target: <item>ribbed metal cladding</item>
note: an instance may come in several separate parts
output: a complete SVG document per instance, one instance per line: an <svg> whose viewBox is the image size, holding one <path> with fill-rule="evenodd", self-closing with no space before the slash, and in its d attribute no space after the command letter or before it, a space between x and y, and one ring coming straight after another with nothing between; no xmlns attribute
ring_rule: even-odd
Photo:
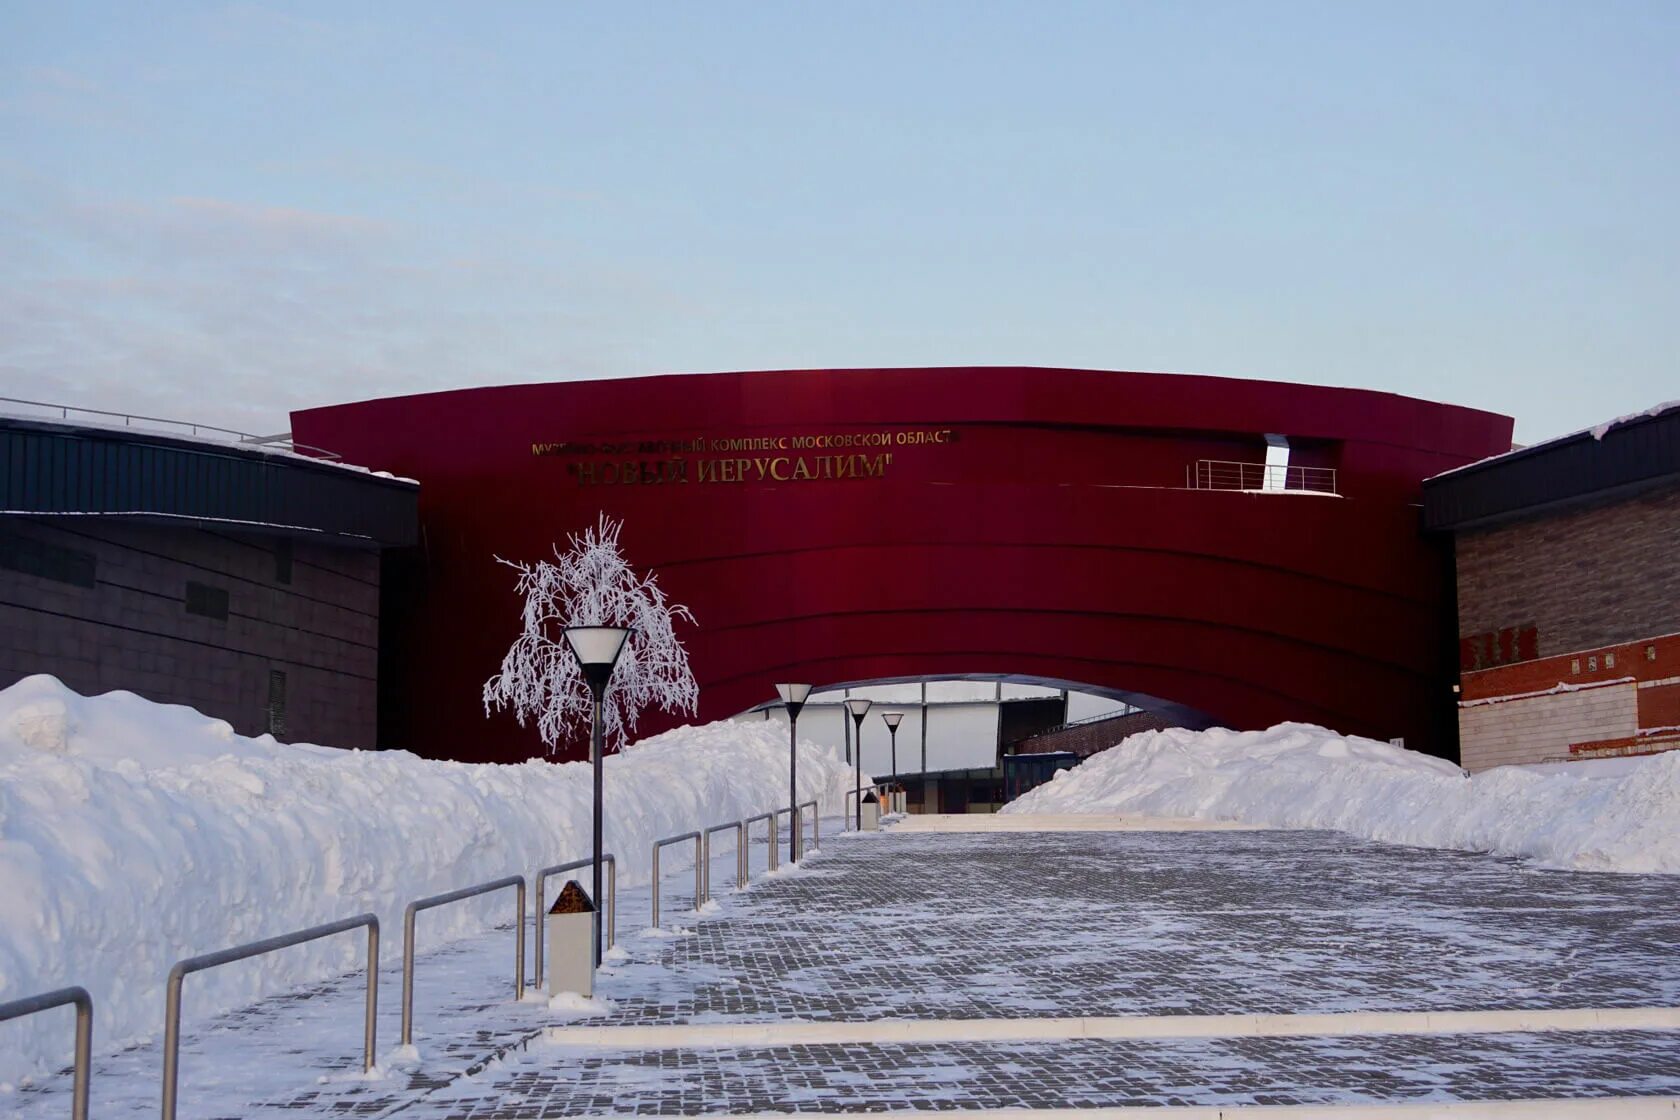
<svg viewBox="0 0 1680 1120"><path fill-rule="evenodd" d="M1599 440L1589 431L1525 449L1424 481L1424 520L1426 529L1437 531L1475 529L1594 503L1629 497L1649 489L1680 482L1680 404L1654 415L1628 420L1607 429Z"/></svg>
<svg viewBox="0 0 1680 1120"><path fill-rule="evenodd" d="M97 514L141 520L163 519L249 527L327 543L362 546L399 547L414 544L417 538L418 486L301 458L144 432L125 432L15 419L0 419L0 513L45 515Z"/></svg>

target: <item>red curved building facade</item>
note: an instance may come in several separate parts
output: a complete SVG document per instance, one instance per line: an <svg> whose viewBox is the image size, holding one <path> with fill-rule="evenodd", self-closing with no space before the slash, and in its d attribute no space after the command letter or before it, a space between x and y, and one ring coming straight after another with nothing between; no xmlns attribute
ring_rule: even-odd
<svg viewBox="0 0 1680 1120"><path fill-rule="evenodd" d="M421 545L387 559L381 741L437 757L507 761L546 753L534 733L503 713L486 719L479 691L519 629L512 575L495 557L536 559L604 512L625 522L620 541L633 566L656 571L670 597L691 607L699 623L684 634L701 692L700 720L725 717L771 698L778 679L830 684L928 676L997 676L1081 686L1199 721L1246 729L1296 719L1451 754L1455 651L1448 549L1420 531L1420 481L1510 447L1510 418L1377 392L1197 376L1010 367L720 373L469 389L348 404L294 413L295 439L420 482ZM1268 433L1287 437L1291 470L1286 490L1259 489ZM641 734L670 724L650 713Z"/></svg>

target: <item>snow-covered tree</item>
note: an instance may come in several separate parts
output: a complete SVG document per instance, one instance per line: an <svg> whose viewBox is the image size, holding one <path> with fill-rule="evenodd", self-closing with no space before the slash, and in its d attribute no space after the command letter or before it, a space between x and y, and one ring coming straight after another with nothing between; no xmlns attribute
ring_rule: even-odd
<svg viewBox="0 0 1680 1120"><path fill-rule="evenodd" d="M602 515L594 528L569 536L566 550L554 547L555 561L530 564L496 558L519 573L515 587L524 598L522 631L505 655L499 672L484 683L483 696L486 712L510 707L521 726L534 716L539 735L551 751L576 729L589 729L592 711L591 695L563 635L563 627L591 625L635 628L622 651L603 703L603 719L608 747L620 747L635 730L638 713L655 703L666 712L694 713L699 692L682 642L676 637L673 624L678 620L695 623L688 607L668 602L654 575L638 576L619 549L620 522Z"/></svg>

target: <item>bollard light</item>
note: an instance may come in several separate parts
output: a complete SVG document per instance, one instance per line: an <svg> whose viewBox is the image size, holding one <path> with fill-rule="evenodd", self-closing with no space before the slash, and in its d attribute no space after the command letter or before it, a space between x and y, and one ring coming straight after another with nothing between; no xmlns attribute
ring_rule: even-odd
<svg viewBox="0 0 1680 1120"><path fill-rule="evenodd" d="M797 863L801 857L802 833L797 785L797 741L796 730L798 715L813 689L811 684L782 683L776 686L779 695L789 714L790 726L790 820L792 831L790 838L790 855L792 863Z"/></svg>
<svg viewBox="0 0 1680 1120"><path fill-rule="evenodd" d="M857 737L857 749L855 759L855 796L857 801L855 827L857 831L861 831L861 807L862 801L861 772L861 729L864 718L871 705L871 701L866 698L850 698L844 702L854 721Z"/></svg>
<svg viewBox="0 0 1680 1120"><path fill-rule="evenodd" d="M563 628L563 635L591 692L593 703L591 754L593 773L593 881L595 960L597 966L602 962L601 920L603 831L603 765L604 743L603 700L614 670L633 628L598 626L571 626Z"/></svg>

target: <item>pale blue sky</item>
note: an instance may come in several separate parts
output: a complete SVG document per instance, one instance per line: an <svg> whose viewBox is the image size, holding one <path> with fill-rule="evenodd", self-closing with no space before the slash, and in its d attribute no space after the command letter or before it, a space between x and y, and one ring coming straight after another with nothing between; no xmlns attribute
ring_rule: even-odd
<svg viewBox="0 0 1680 1120"><path fill-rule="evenodd" d="M0 392L282 430L290 407L472 384L782 366L1025 364L1187 371L1370 387L1510 412L1527 442L1680 396L1680 3L988 3L82 4L0 2Z"/></svg>

